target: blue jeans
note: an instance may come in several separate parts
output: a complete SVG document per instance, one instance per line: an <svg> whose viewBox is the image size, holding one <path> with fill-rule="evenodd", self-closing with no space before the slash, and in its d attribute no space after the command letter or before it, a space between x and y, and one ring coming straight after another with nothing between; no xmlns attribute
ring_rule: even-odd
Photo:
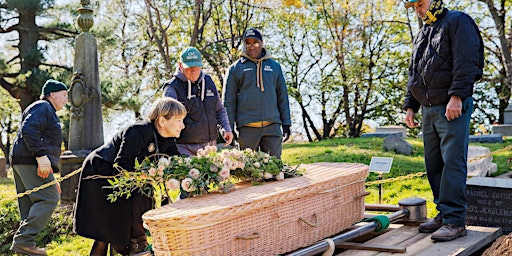
<svg viewBox="0 0 512 256"><path fill-rule="evenodd" d="M44 227L50 218L60 199L60 195L55 185L46 188L22 197L18 198L18 202L21 218L21 224L14 236L13 243L24 246L34 246L36 236ZM50 173L49 177L43 179L37 175L37 166L33 165L13 165L13 174L17 193L21 193L35 188L52 181L55 179L53 173Z"/></svg>
<svg viewBox="0 0 512 256"><path fill-rule="evenodd" d="M465 225L466 213L466 196L465 196L467 173L467 156L469 137L469 126L471 114L473 110L473 100L470 96L462 102L462 112L461 116L454 120L450 121L445 117L446 105L434 106L432 107L422 106L422 124L425 162L427 174L437 208L443 219L443 223L461 226Z"/></svg>

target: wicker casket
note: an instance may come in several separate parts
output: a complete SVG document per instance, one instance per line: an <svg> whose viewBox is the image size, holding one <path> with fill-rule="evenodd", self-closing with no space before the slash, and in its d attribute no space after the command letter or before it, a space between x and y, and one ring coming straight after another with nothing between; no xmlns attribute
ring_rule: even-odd
<svg viewBox="0 0 512 256"><path fill-rule="evenodd" d="M335 235L363 218L364 208L365 182L368 172L368 167L362 164L340 163L317 163L304 165L306 172L305 176L270 182L256 186L245 186L227 194L213 193L183 200L146 212L143 216L145 226L150 230L153 242L153 249L156 255L270 255L286 253L312 244L327 237Z"/></svg>

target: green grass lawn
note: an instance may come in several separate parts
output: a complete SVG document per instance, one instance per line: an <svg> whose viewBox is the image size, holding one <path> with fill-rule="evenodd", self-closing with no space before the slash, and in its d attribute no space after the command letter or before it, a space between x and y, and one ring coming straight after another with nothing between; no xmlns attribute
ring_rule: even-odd
<svg viewBox="0 0 512 256"><path fill-rule="evenodd" d="M398 155L392 152L383 152L382 147L383 138L347 138L345 139L335 139L312 143L301 143L285 144L283 152L283 162L293 166L303 163L324 162L348 162L369 164L372 157L390 157L394 159L390 173L383 175L383 179L398 177L425 171L423 160L423 148L422 141L418 139L406 139L413 147L413 154L409 156ZM92 240L72 234L70 225L72 225L71 206L67 205L59 207L45 231L52 234L51 241L46 242L42 240L39 245L46 246L49 255L87 255L92 244ZM382 197L380 203L396 205L400 199L412 197L419 197L427 199L427 211L430 218L437 214L433 203L429 185L426 176L404 179L382 185ZM5 200L15 196L14 184L11 175L6 179L0 179L0 231L2 225L13 227L8 230L4 230L4 234L0 234L0 255L9 254L8 247L11 241L3 241L2 236L9 232L14 232L19 220L12 219L13 213L7 214L6 210L17 211L15 200ZM512 164L510 160L512 156L512 149L493 154L493 162L498 165L498 175L512 170ZM379 204L379 185L371 185L366 187L370 195L365 198L365 202L369 204ZM512 145L512 140L507 140L503 143L489 144L471 144L485 146L494 152ZM374 181L378 179L378 174L371 173L366 181ZM64 230L49 229L49 226L57 226Z"/></svg>

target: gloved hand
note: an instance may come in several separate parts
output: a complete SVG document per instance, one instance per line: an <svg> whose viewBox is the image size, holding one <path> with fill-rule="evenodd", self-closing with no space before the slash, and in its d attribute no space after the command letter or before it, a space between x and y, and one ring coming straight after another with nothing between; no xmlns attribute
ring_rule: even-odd
<svg viewBox="0 0 512 256"><path fill-rule="evenodd" d="M38 165L38 169L37 167L38 172L38 176L39 176L42 178L46 178L49 176L50 172L53 172L49 158L45 155L44 156L38 157L36 157L36 158Z"/></svg>
<svg viewBox="0 0 512 256"><path fill-rule="evenodd" d="M286 142L290 137L291 132L290 129L290 125L282 125L283 137L283 138L282 142Z"/></svg>

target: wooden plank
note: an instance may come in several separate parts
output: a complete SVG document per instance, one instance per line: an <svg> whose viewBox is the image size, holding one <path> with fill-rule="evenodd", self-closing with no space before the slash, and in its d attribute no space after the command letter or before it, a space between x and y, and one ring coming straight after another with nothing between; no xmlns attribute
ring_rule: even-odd
<svg viewBox="0 0 512 256"><path fill-rule="evenodd" d="M403 226L399 228L383 234L364 243L375 245L385 245L406 247L406 253L397 253L379 252L364 250L349 250L337 255L342 256L377 256L400 255L434 256L441 255L445 256L449 255L468 256L477 251L481 248L492 242L502 234L501 228L468 226L467 228L468 232L467 236L458 238L452 241L444 242L434 242L431 238L431 234L419 233L416 226Z"/></svg>
<svg viewBox="0 0 512 256"><path fill-rule="evenodd" d="M470 226L466 228L468 232L467 236L458 238L452 241L446 242L442 242L432 243L432 245L425 250L422 251L415 255L422 256L443 255L447 255L468 256L475 252L486 245L494 241L497 237L501 236L502 232L501 228L489 227L484 227Z"/></svg>
<svg viewBox="0 0 512 256"><path fill-rule="evenodd" d="M400 228L396 228L386 233L376 237L366 242L366 243L376 245L396 245L402 242L410 239L416 235L418 235L417 227L407 226L402 225ZM355 256L371 256L379 254L380 252L364 250L349 250L337 255L344 256L348 255ZM394 224L395 228L398 224Z"/></svg>
<svg viewBox="0 0 512 256"><path fill-rule="evenodd" d="M364 243L344 242L341 243L336 245L336 248L345 249L363 250L367 250L383 252L399 253L403 253L406 251L405 247L401 246L384 245L380 245Z"/></svg>

